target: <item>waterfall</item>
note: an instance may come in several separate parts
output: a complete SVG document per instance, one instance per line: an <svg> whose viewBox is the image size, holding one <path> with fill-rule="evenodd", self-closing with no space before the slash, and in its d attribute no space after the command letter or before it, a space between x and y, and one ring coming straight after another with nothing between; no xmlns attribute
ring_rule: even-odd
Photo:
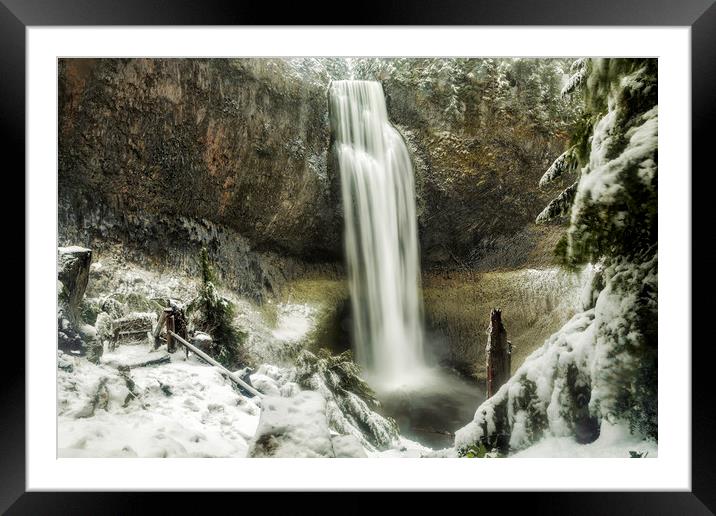
<svg viewBox="0 0 716 516"><path fill-rule="evenodd" d="M331 120L340 172L345 224L345 245L352 307L354 348L357 361L364 367L369 377L380 386L395 387L410 383L424 367L422 309L413 169L405 142L389 121L382 86L377 81L332 81L330 90Z"/></svg>

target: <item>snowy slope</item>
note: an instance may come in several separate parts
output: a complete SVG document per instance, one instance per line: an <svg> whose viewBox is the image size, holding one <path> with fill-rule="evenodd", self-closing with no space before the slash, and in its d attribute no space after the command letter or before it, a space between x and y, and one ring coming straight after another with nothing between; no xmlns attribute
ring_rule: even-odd
<svg viewBox="0 0 716 516"><path fill-rule="evenodd" d="M134 391L140 394L126 401L130 391L115 367L105 364L95 365L82 358L62 357L73 365L73 372L58 369L58 448L60 457L97 456L117 457L126 456L157 457L244 457L247 453L249 440L254 434L259 418L259 409L256 404L237 393L229 382L215 369L190 358L185 361L183 353L174 353L169 364L131 369L130 375L135 384ZM106 392L92 415L92 401L102 378L107 378ZM135 354L140 346L123 346L116 355L124 351ZM100 407L106 402L106 409Z"/></svg>

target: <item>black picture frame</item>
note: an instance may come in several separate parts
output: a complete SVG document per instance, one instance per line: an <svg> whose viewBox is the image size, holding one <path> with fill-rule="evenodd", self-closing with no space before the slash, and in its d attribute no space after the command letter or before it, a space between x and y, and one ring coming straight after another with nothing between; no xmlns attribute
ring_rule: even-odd
<svg viewBox="0 0 716 516"><path fill-rule="evenodd" d="M691 26L692 102L692 185L699 169L699 189L693 189L692 218L694 225L692 235L702 235L692 243L692 271L701 266L714 270L715 261L710 253L696 253L714 242L709 200L697 202L697 195L708 195L707 182L714 170L709 157L713 143L716 97L716 0L569 0L508 0L496 1L458 0L398 2L388 0L363 2L349 21L346 14L333 20L321 19L322 13L331 13L327 8L297 2L279 7L274 3L251 3L243 1L192 0L124 0L121 4L111 0L0 0L0 97L3 156L15 158L16 170L25 170L25 30L28 26L101 25L261 25L349 23L359 25L456 25ZM588 493L536 493L508 495L512 503L528 503L531 513L570 514L714 514L716 510L716 455L714 451L716 424L711 376L712 338L698 339L693 332L692 361L692 492ZM71 513L76 514L128 513L151 507L144 494L112 493L25 493L25 353L21 346L5 346L3 362L13 365L3 368L0 453L0 510L13 514ZM181 505L184 510L207 509L206 501L192 502L181 496L162 495L165 513L171 505ZM365 512L371 506L351 493L340 504L352 512ZM692 300L692 321L709 321L709 306ZM490 503L507 494L479 494L481 511ZM707 273L695 288L708 293L714 282ZM211 496L211 504L226 502L225 496ZM244 501L255 500L255 496L240 495ZM412 500L421 503L422 497L415 495ZM476 504L474 496L466 507ZM32 273L23 266L26 275Z"/></svg>

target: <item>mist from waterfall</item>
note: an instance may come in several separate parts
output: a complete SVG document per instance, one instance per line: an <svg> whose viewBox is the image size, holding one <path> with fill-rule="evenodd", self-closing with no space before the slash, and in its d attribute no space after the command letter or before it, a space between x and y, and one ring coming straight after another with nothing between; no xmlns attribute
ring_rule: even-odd
<svg viewBox="0 0 716 516"><path fill-rule="evenodd" d="M354 349L357 361L362 365L373 383L385 388L395 388L412 383L425 367L423 348L423 324L415 199L414 175L408 150L401 136L389 122L383 90L380 82L370 81L345 80L332 82L330 88L331 120L340 172L345 224L345 247L352 307Z"/></svg>

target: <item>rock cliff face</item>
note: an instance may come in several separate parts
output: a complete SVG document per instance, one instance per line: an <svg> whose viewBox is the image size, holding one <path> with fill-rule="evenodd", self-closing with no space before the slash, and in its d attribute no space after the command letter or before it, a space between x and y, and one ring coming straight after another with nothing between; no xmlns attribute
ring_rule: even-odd
<svg viewBox="0 0 716 516"><path fill-rule="evenodd" d="M340 221L333 217L335 202L332 198L326 163L329 134L325 90L291 76L285 62L273 60L187 59L61 59L59 69L59 198L81 203L87 198L100 199L119 212L139 211L204 219L231 228L250 240L254 248L271 250L311 260L334 259L340 247Z"/></svg>
<svg viewBox="0 0 716 516"><path fill-rule="evenodd" d="M575 107L561 99L559 91L564 63L558 60L430 59L369 60L359 68L366 77L382 80L390 116L404 136L414 158L419 215L419 228L424 266L489 270L496 266L510 268L550 264L552 255L535 260L534 250L541 248L543 242L553 240L552 231L536 228L533 222L543 204L549 201L559 187L540 192L536 186L543 172L564 147L567 127L572 123ZM498 265L490 257L499 255Z"/></svg>
<svg viewBox="0 0 716 516"><path fill-rule="evenodd" d="M341 60L221 59L72 59L59 61L59 193L61 203L72 208L75 219L91 218L99 205L117 221L159 215L168 223L176 216L209 223L240 236L253 261L264 263L261 253L266 251L306 262L340 262L342 254L342 219L337 170L331 158L327 89L331 77L348 77ZM383 82L390 116L407 141L415 163L423 267L516 267L535 264L533 249L539 248L549 230L535 230L531 222L552 192L534 194L540 174L563 147L568 112L545 118L540 112L558 109L553 84L539 84L531 105L522 101L532 94L530 63L515 62L500 72L491 60L467 60L454 70L434 69L438 60L365 60L354 64L358 76ZM147 225L125 224L122 230L137 242L146 236ZM162 253L157 239L149 239L146 253ZM488 257L512 249L496 262ZM150 231L167 231L163 222ZM60 233L66 232L61 218Z"/></svg>
<svg viewBox="0 0 716 516"><path fill-rule="evenodd" d="M278 292L288 280L310 274L331 278L341 273L341 265L334 262L309 262L274 252L255 250L251 242L232 228L201 218L193 218L182 215L157 214L144 210L123 211L113 207L103 200L84 196L59 201L59 245L80 244L91 248L100 256L107 254L160 270L179 271L199 278L201 274L200 252L206 247L222 283L244 297L259 302Z"/></svg>

